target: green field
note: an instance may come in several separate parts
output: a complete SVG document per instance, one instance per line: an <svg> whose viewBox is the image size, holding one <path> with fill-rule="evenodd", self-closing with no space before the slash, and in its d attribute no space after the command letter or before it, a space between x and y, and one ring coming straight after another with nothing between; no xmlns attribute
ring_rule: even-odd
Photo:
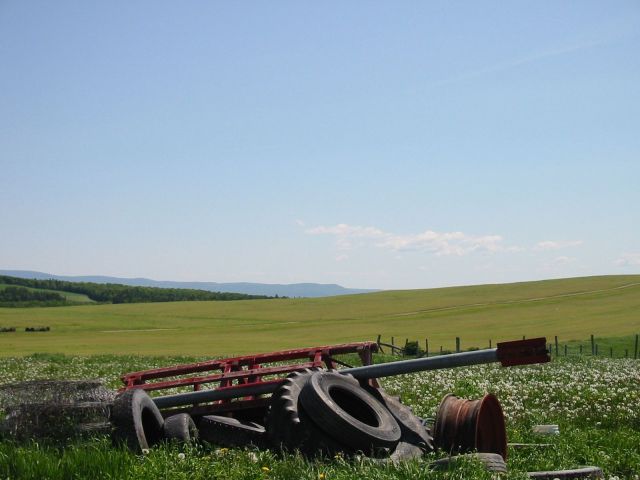
<svg viewBox="0 0 640 480"><path fill-rule="evenodd" d="M367 294L311 299L291 299L220 302L215 301L75 306L47 308L0 308L0 327L50 326L52 331L45 333L26 333L22 331L0 334L0 356L15 356L41 352L85 354L103 353L173 355L225 355L351 341L374 340L379 333L388 340L392 335L399 341L429 338L431 349L453 348L455 336L461 336L463 348L487 346L488 342L537 336L558 337L563 341L587 339L591 333L599 337L625 337L640 332L640 275L590 277L509 284L382 292Z"/></svg>
<svg viewBox="0 0 640 480"><path fill-rule="evenodd" d="M41 292L54 293L59 295L63 297L69 302L80 304L95 303L94 300L90 299L87 295L76 293L56 290L42 289L27 287L19 285L0 284L0 290L4 289L8 287L17 287L24 288L30 291L36 291Z"/></svg>

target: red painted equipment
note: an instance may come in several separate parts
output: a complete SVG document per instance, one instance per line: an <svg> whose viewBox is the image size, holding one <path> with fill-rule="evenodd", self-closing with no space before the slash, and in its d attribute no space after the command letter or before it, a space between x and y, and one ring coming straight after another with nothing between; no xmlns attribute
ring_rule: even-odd
<svg viewBox="0 0 640 480"><path fill-rule="evenodd" d="M372 353L378 351L376 342L365 342L307 348L209 361L130 373L121 377L125 385L121 390L140 388L148 391L185 388L190 388L189 392L171 392L167 395L154 397L154 401L160 409L169 409L166 414L187 411L195 415L214 412L228 412L251 409L263 409L270 401L266 395L274 392L288 374L310 368L336 368L338 364L346 365L334 359L335 354L358 353L364 366L344 368L339 373L347 373L362 381L368 380L372 385L377 386L376 378L422 371L497 362L507 366L549 362L545 338L499 343L497 348L372 365ZM301 363L281 363L295 360L307 360ZM208 384L214 384L213 388L201 389ZM192 376L195 372L202 375Z"/></svg>
<svg viewBox="0 0 640 480"><path fill-rule="evenodd" d="M272 392L291 372L314 368L334 369L343 363L335 359L336 355L357 353L363 365L371 365L372 355L379 348L375 342L359 342L345 344L296 349L262 354L242 356L128 373L121 377L125 385L120 391L137 388L148 391L187 388L195 392L208 390L212 384L215 390L226 397L206 405L198 405L185 409L193 414L216 413L265 407L270 398L263 398L262 394ZM171 415L179 410L173 409ZM302 361L298 363L291 363L296 360Z"/></svg>

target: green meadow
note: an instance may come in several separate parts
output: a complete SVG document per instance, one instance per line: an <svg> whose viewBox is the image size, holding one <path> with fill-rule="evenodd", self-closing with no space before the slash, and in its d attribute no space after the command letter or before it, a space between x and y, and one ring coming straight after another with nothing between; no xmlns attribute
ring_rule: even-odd
<svg viewBox="0 0 640 480"><path fill-rule="evenodd" d="M490 339L494 342L525 337L545 336L551 341L556 334L561 342L584 341L592 334L599 338L618 337L613 345L629 345L633 334L640 332L640 275L588 277L517 283L384 292L323 298L119 304L37 308L0 308L0 327L17 327L17 332L0 334L0 356L19 356L33 353L179 355L229 355L353 341L374 340L380 333L387 342L393 335L399 344L406 338L423 340L428 337L431 350L453 349L456 335L462 338L462 349L487 346ZM26 333L24 326L51 326L51 332Z"/></svg>

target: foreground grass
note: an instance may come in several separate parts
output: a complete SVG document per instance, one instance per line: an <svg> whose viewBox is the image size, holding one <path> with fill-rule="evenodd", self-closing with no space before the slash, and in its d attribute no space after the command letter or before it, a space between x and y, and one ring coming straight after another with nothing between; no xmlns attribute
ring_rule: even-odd
<svg viewBox="0 0 640 480"><path fill-rule="evenodd" d="M640 275L593 277L508 284L389 292L311 299L292 299L221 302L178 302L154 304L93 305L69 307L19 309L0 308L0 326L22 328L34 325L49 325L53 330L45 333L14 332L0 335L0 356L28 355L35 352L90 354L103 353L132 353L148 355L228 355L372 339L381 334L386 340L394 335L398 343L406 338L423 340L428 337L431 350L454 349L456 335L461 337L463 348L487 346L490 339L494 342L536 336L559 337L562 342L589 338L592 333L598 337L627 337L640 331Z"/></svg>
<svg viewBox="0 0 640 480"><path fill-rule="evenodd" d="M596 358L562 358L550 364L504 369L494 365L427 372L383 379L384 388L399 395L422 417L433 417L443 394L450 392L469 398L477 398L489 391L498 395L504 408L510 442L531 443L549 443L550 447L532 447L509 450L509 478L525 478L525 472L596 465L604 469L606 477L637 479L640 471L640 361ZM18 445L8 441L0 442L0 479L131 479L148 478L171 479L341 479L368 478L385 480L398 479L453 479L492 478L480 466L470 463L451 472L430 472L428 464L443 453L432 454L423 460L398 466L377 464L364 459L332 458L308 462L298 456L239 449L226 450L210 445L182 449L174 444L152 449L149 455L138 455L113 447L107 438L98 439L66 446L38 445ZM12 381L42 378L75 378L102 377L110 387L119 386L118 376L123 372L195 360L195 356L178 358L115 356L74 357L58 355L36 355L14 359L0 359L0 377ZM536 424L559 424L561 435L541 437L532 433L531 427Z"/></svg>

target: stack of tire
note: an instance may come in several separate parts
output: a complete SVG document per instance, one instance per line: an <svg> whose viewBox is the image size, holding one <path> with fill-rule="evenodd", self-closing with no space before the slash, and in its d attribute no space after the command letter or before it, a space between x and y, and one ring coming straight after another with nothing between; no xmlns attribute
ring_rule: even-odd
<svg viewBox="0 0 640 480"><path fill-rule="evenodd" d="M152 400L142 389L128 390L116 398L112 412L112 422L114 426L114 439L138 451L149 448L164 439L190 442L197 438L226 447L253 445L260 448L270 448L292 452L297 451L309 457L321 455L349 455L357 453L376 458L390 458L393 462L421 457L426 452L433 450L433 440L430 432L410 409L396 398L366 384L362 385L353 377L332 372L308 370L291 374L272 396L263 425L242 419L205 414L194 421L186 412L169 416L165 419Z"/></svg>

